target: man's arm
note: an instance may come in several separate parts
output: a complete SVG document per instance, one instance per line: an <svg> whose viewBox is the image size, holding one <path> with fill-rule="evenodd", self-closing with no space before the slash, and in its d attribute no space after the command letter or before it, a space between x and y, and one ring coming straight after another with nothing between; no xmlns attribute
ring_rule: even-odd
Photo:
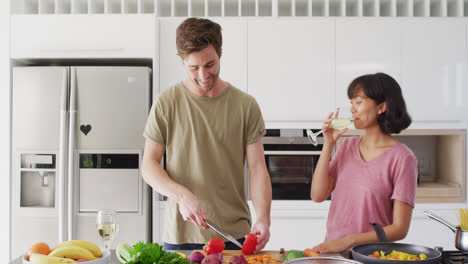
<svg viewBox="0 0 468 264"><path fill-rule="evenodd" d="M147 139L145 143L145 147L142 164L142 174L144 181L148 184L155 190L161 194L175 200L179 205L179 210L184 220L189 220L202 227L207 228L205 223L206 215L197 197L186 188L172 180L160 164L165 151L165 147L156 143L151 140Z"/></svg>
<svg viewBox="0 0 468 264"><path fill-rule="evenodd" d="M269 230L270 226L270 216L272 193L270 177L266 168L264 152L262 141L261 138L256 141L247 145L246 151L247 163L249 171L249 179L250 195L255 211L257 219L256 223L252 226L252 232L258 234L258 242L256 251L263 249L269 240L270 234Z"/></svg>

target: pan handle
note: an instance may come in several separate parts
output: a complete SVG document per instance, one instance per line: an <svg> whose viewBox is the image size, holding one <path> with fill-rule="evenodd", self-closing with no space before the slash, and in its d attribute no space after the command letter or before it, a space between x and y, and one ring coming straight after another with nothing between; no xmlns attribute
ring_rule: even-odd
<svg viewBox="0 0 468 264"><path fill-rule="evenodd" d="M451 229L454 233L456 232L457 228L453 225L440 217L429 211L424 211L423 213L429 217L445 225Z"/></svg>
<svg viewBox="0 0 468 264"><path fill-rule="evenodd" d="M369 223L374 229L377 235L378 241L381 242L388 242L388 240L386 236L385 232L381 225L377 223Z"/></svg>

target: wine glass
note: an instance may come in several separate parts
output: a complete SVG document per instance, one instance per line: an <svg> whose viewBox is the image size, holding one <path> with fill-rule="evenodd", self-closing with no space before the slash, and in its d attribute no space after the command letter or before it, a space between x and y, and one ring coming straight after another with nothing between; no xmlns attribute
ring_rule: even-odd
<svg viewBox="0 0 468 264"><path fill-rule="evenodd" d="M105 245L105 250L110 250L110 245L118 232L118 224L116 220L116 212L113 210L99 210L97 214L96 225L97 230L98 234L103 241Z"/></svg>
<svg viewBox="0 0 468 264"><path fill-rule="evenodd" d="M346 128L353 124L354 120L352 116L351 107L350 105L348 105L341 107L337 107L337 113L336 117L332 117L332 121L330 125L330 128L341 130ZM309 129L307 129L307 135L309 139L314 146L318 146L318 142L317 138L322 132L323 134L323 129L315 133L311 132L313 131Z"/></svg>

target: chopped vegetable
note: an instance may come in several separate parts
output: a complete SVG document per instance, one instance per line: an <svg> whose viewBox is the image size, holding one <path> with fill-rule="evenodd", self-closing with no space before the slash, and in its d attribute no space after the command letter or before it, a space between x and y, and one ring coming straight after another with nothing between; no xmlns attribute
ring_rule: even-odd
<svg viewBox="0 0 468 264"><path fill-rule="evenodd" d="M223 240L219 238L212 238L214 239L210 239L203 247L203 249L208 255L211 254L216 253L220 253L224 250L225 246L225 244Z"/></svg>
<svg viewBox="0 0 468 264"><path fill-rule="evenodd" d="M161 246L156 243L149 243L137 242L133 247L125 243L119 244L116 250L117 257L121 263L130 264L190 264L189 260L185 258L176 252L168 252L163 250Z"/></svg>
<svg viewBox="0 0 468 264"><path fill-rule="evenodd" d="M378 251L373 252L373 254L367 256L371 257L383 259L396 260L423 260L427 258L428 257L424 254L419 254L419 256L406 253L398 251L393 250L390 254L386 255L385 252L381 251L380 250L380 254Z"/></svg>
<svg viewBox="0 0 468 264"><path fill-rule="evenodd" d="M250 233L247 235L241 250L243 254L248 255L254 253L257 245L257 237L255 234L251 233Z"/></svg>
<svg viewBox="0 0 468 264"><path fill-rule="evenodd" d="M278 259L272 258L271 256L267 255L263 255L261 256L257 256L249 257L247 263L250 264L262 264L271 263L282 262Z"/></svg>

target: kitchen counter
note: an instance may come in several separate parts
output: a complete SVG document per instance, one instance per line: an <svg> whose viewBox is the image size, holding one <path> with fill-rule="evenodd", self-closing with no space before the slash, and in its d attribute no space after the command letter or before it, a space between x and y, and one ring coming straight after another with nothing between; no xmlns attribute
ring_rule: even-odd
<svg viewBox="0 0 468 264"><path fill-rule="evenodd" d="M115 253L115 250L111 250L111 256L109 264L121 264L118 260ZM21 257L19 257L8 263L11 264L22 264L22 262ZM181 250L177 251L180 252L188 256L192 253L192 250L188 250L184 251L185 250Z"/></svg>
<svg viewBox="0 0 468 264"><path fill-rule="evenodd" d="M118 260L115 253L115 250L111 250L111 256L109 264L121 264ZM326 257L342 257L346 258L348 254L346 253L340 253L342 254L337 253L335 254L321 254L321 256ZM22 264L22 262L21 257L19 257L15 259L12 261L8 263L10 264ZM192 253L192 250L179 250L176 252L180 252L188 256Z"/></svg>

